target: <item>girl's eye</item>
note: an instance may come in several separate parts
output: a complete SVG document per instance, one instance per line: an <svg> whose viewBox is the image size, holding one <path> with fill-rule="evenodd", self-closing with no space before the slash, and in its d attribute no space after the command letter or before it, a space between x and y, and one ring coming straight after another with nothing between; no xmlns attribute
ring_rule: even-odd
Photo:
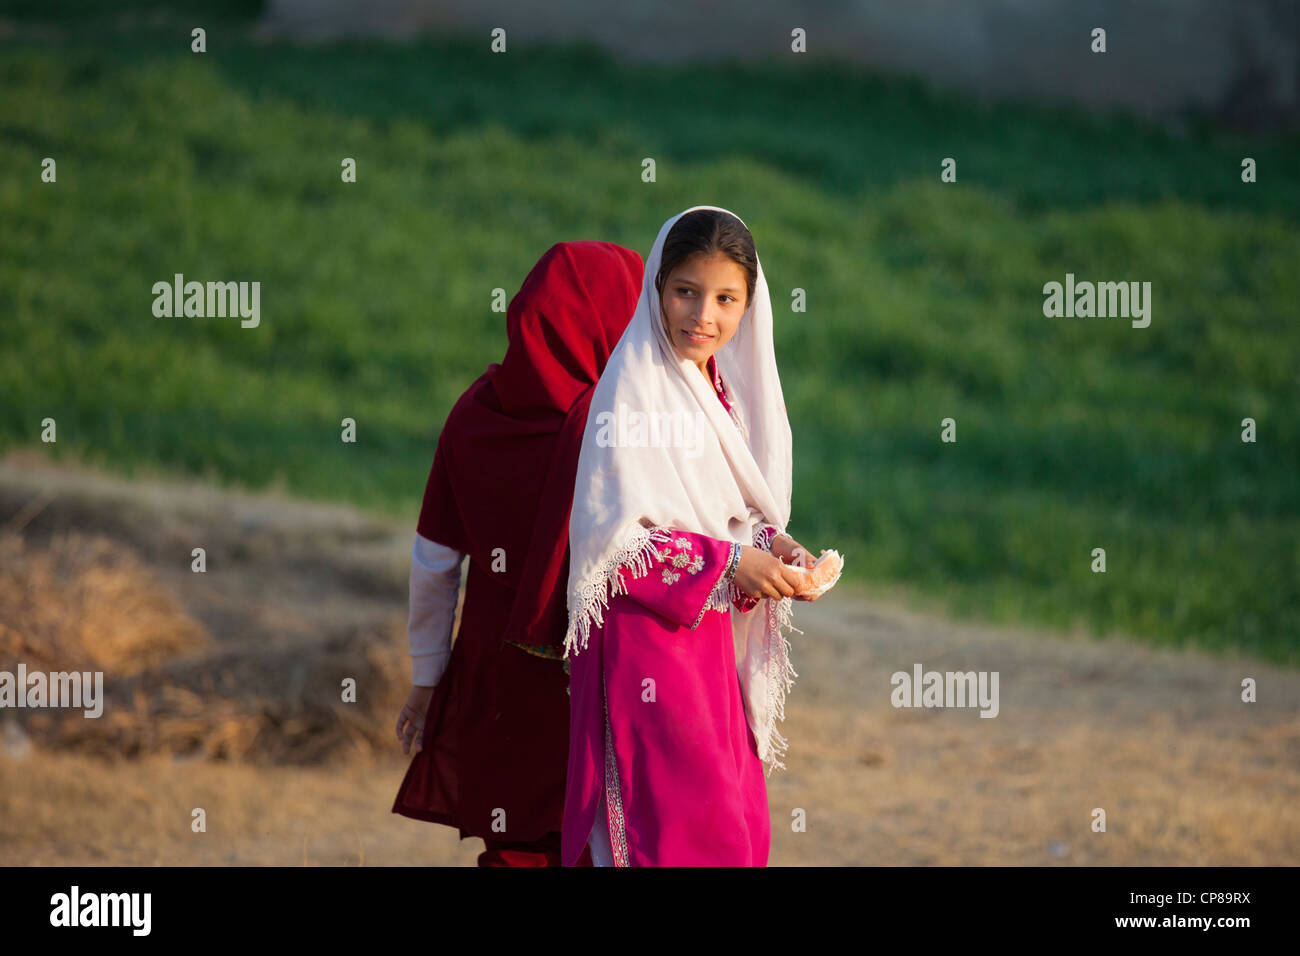
<svg viewBox="0 0 1300 956"><path fill-rule="evenodd" d="M693 290L683 287L679 287L675 290L680 294L693 294ZM732 301L736 301L734 297L724 294L722 298Z"/></svg>

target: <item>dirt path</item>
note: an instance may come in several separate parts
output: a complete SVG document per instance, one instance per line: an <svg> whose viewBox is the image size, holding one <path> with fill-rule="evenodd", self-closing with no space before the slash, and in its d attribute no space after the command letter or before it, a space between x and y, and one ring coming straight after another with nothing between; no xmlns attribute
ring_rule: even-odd
<svg viewBox="0 0 1300 956"><path fill-rule="evenodd" d="M794 652L799 678L787 702L788 769L769 778L773 865L867 864L1274 865L1300 863L1300 674L1249 661L1158 651L1124 640L1097 642L961 624L902 607L898 599L843 586L815 605L798 607ZM0 461L0 529L19 530L34 547L69 528L106 535L139 555L213 636L211 653L233 668L247 654L271 654L273 679L307 667L322 642L370 641L390 660L402 661L408 529L344 509L151 481L128 483L78 469L55 468L25 453ZM393 816L388 810L405 765L400 753L356 744L322 765L265 767L156 757L110 760L25 745L10 729L0 741L0 864L473 864L478 841L459 842L452 830ZM889 675L919 663L926 670L999 672L999 714L986 720L974 709L895 709ZM204 543L217 574L193 575L187 557L195 540ZM196 806L207 811L207 833L191 833L190 812ZM1259 703L1240 702L1242 678L1257 680ZM1091 832L1092 811L1106 810L1106 832ZM792 815L806 815L806 832L793 832Z"/></svg>

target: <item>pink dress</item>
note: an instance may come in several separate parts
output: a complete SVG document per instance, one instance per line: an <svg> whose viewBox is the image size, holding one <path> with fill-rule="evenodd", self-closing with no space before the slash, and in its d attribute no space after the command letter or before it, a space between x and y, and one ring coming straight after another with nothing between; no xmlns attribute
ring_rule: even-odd
<svg viewBox="0 0 1300 956"><path fill-rule="evenodd" d="M728 610L714 609L729 600L744 613L758 602L735 594L723 577L734 543L679 529L669 529L671 538L641 578L625 567L623 577L628 593L612 597L602 625L592 625L588 645L571 657L570 740L562 834L562 864L573 866L588 843L594 824L607 823L613 865L767 865L770 839L770 821L763 767L746 718ZM727 405L715 368L709 364L720 399ZM764 528L759 543L764 545L772 529ZM606 820L596 820L603 798Z"/></svg>

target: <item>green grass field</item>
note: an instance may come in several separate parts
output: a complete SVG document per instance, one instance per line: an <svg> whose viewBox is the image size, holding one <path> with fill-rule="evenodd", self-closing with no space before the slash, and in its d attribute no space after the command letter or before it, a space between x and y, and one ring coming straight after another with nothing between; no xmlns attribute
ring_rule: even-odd
<svg viewBox="0 0 1300 956"><path fill-rule="evenodd" d="M1300 663L1300 169L1297 137L1252 139L1195 123L1184 139L1128 118L1008 104L989 106L918 83L787 58L753 66L626 67L583 45L488 54L485 41L293 46L253 41L243 19L213 4L206 55L189 53L189 19L18 21L0 47L0 449L40 445L41 419L57 419L56 455L132 473L192 474L414 517L438 431L453 400L505 348L504 315L490 311L491 289L513 294L536 259L555 241L597 237L647 253L662 221L699 202L734 209L752 229L774 299L779 360L796 445L793 533L809 546L841 549L851 578L912 588L968 615L1113 632ZM151 285L180 272L188 278L261 281L261 327L241 330L237 319L154 318ZM1154 317L1144 330L1123 319L1044 318L1042 286L1070 272L1081 279L1151 281ZM1241 157L1258 160L1259 183L1240 182ZM941 159L957 159L958 183L939 182ZM340 182L341 158L357 159L358 183ZM44 156L57 159L58 184L39 181ZM808 312L790 312L790 289L807 290ZM644 156L657 159L658 183L640 182ZM1106 548L1108 573L1090 571L1092 548ZM342 418L357 420L357 443L339 441ZM957 443L940 443L940 421L957 420ZM1239 440L1244 417L1258 422L1258 443Z"/></svg>

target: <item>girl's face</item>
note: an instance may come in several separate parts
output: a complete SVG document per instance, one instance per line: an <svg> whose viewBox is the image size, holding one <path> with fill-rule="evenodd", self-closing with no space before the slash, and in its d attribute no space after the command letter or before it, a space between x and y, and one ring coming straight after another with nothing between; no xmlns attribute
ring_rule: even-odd
<svg viewBox="0 0 1300 956"><path fill-rule="evenodd" d="M704 372L709 358L731 339L738 327L747 305L746 277L743 268L728 256L718 253L708 257L698 253L686 260L669 274L664 284L661 299L665 330L677 354L693 362Z"/></svg>

